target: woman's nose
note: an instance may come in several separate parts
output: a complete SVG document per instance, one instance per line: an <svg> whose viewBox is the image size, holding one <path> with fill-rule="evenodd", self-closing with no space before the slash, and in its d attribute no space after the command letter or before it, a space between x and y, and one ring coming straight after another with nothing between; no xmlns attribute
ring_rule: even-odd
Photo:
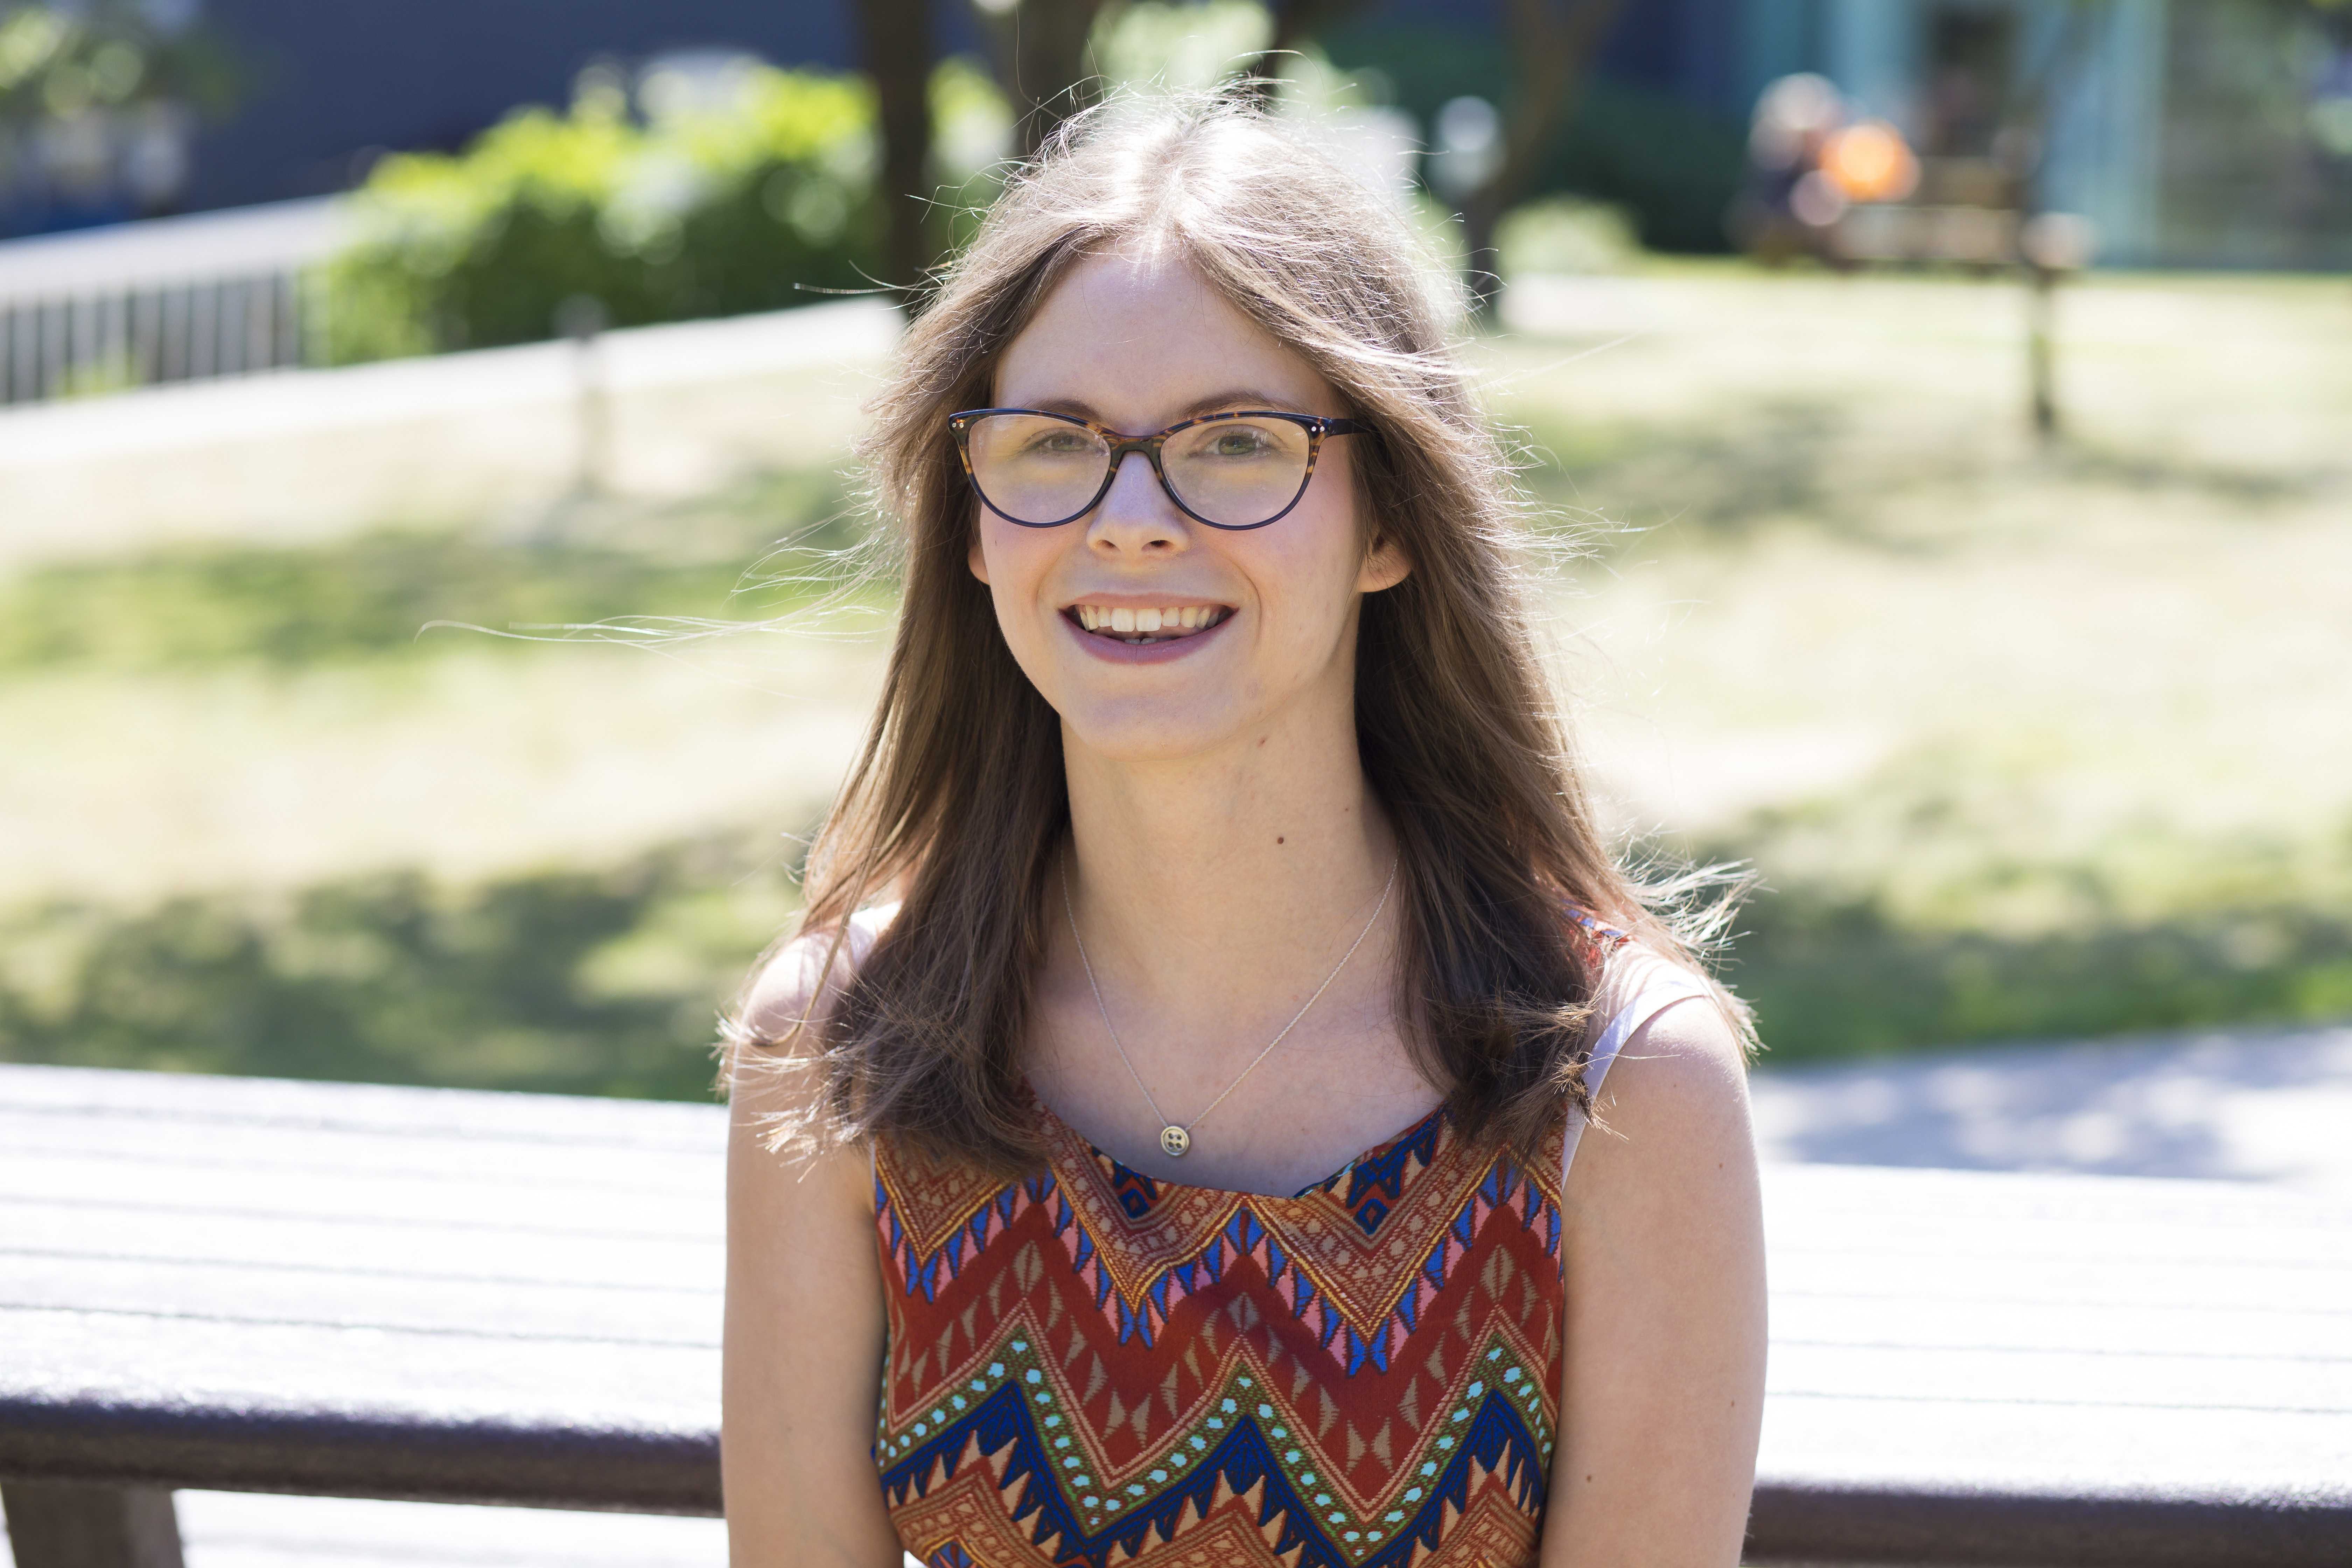
<svg viewBox="0 0 2352 1568"><path fill-rule="evenodd" d="M1182 549L1187 542L1185 521L1162 488L1148 457L1140 451L1125 454L1119 461L1111 484L1088 523L1089 543L1095 548L1117 552L1160 553Z"/></svg>

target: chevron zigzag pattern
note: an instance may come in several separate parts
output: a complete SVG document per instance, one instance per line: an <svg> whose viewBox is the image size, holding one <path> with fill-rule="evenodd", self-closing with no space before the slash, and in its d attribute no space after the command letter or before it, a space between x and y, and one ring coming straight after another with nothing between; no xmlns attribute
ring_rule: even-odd
<svg viewBox="0 0 2352 1568"><path fill-rule="evenodd" d="M1547 1163L1531 1172L1469 1149L1443 1106L1322 1184L1286 1198L1156 1182L1097 1150L1039 1103L1047 1167L1006 1185L877 1152L877 1236L890 1291L888 1351L874 1457L901 1541L932 1568L1266 1564L1293 1568L1532 1563L1539 1533L1558 1412L1561 1310L1557 1131Z"/></svg>

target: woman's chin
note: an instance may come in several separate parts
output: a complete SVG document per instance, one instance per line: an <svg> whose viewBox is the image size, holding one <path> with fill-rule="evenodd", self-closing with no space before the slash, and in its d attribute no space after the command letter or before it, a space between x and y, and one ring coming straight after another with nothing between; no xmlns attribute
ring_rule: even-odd
<svg viewBox="0 0 2352 1568"><path fill-rule="evenodd" d="M1084 753L1098 762L1118 765L1164 764L1206 758L1239 743L1244 727L1231 710L1219 704L1215 712L1201 712L1164 700L1149 703L1124 701L1073 704L1061 708L1066 752Z"/></svg>

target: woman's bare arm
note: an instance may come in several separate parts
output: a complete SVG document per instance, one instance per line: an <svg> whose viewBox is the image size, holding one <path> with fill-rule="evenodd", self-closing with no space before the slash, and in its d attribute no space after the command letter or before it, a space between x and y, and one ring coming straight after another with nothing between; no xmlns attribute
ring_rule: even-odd
<svg viewBox="0 0 2352 1568"><path fill-rule="evenodd" d="M1542 1563L1548 1568L1730 1568L1738 1562L1754 1476L1764 1378L1766 1297L1759 1191L1741 1051L1728 1026L1703 999L1672 1005L1629 1041L1604 1079L1601 1126L1586 1131L1570 1170L1562 1246L1567 1286L1567 1351L1559 1446L1554 1458Z"/></svg>
<svg viewBox="0 0 2352 1568"><path fill-rule="evenodd" d="M746 1050L732 1077L728 1184L728 1261L724 1340L722 1467L732 1568L899 1568L903 1551L886 1511L872 1454L885 1345L885 1298L875 1235L870 1166L862 1148L793 1159L761 1148L763 1115L796 1109L810 1088L799 1075L779 1071L757 1051ZM746 1021L772 1036L809 1007L807 949L794 943L770 969L754 994Z"/></svg>

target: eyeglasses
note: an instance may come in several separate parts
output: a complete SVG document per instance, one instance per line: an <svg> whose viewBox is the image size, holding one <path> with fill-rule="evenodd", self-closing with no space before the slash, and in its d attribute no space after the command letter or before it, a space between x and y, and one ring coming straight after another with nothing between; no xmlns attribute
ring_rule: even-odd
<svg viewBox="0 0 2352 1568"><path fill-rule="evenodd" d="M1185 515L1214 528L1240 531L1267 526L1293 510L1307 490L1325 437L1370 433L1361 422L1263 409L1220 413L1181 422L1152 435L1131 437L1081 417L1036 410L986 408L954 413L948 420L968 479L982 503L1007 521L1027 528L1056 527L1076 521L1097 506L1113 483L1118 465L1129 452L1144 453L1167 495Z"/></svg>

